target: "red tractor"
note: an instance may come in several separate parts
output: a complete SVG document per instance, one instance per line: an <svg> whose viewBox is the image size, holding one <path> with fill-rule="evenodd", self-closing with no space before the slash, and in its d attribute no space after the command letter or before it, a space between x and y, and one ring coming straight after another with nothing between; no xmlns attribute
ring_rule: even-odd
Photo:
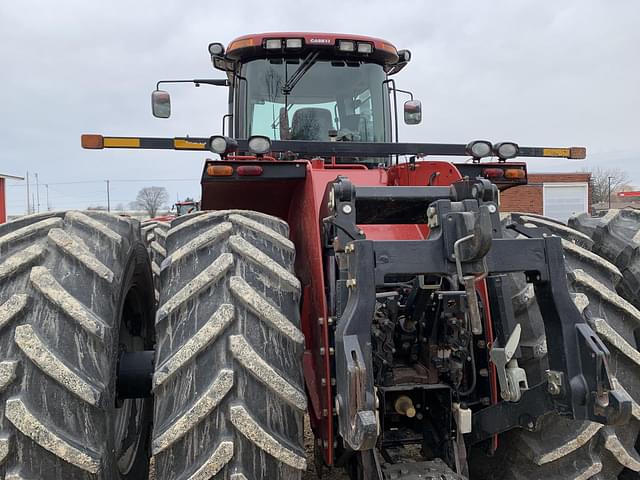
<svg viewBox="0 0 640 480"><path fill-rule="evenodd" d="M462 144L406 143L398 142L397 94L410 96L403 109L406 124L419 123L422 109L409 92L398 89L393 76L408 64L411 55L386 41L365 36L305 33L271 33L239 37L225 49L219 42L208 46L214 67L227 75L223 80L197 79L189 82L229 87L229 109L220 135L210 137L150 138L83 135L83 148L144 148L212 151L220 158L206 161L202 175L201 211L174 219L166 233L155 317L149 264L136 222L95 212L47 214L0 226L0 253L10 255L0 267L0 279L13 270L18 280L0 284L0 325L19 324L8 338L2 379L21 375L6 397L0 453L10 451L3 468L27 478L86 479L143 479L146 474L149 440L158 479L296 479L315 463L316 472L343 466L356 479L429 479L630 478L640 467L637 450L640 385L635 337L640 314L615 293L619 269L590 251L589 237L548 219L523 215L499 215L499 191L527 181L527 166L516 157L584 157L584 149L526 147L510 142L474 141ZM169 94L156 89L151 97L155 116L169 117ZM304 414L308 414L314 439L304 443ZM469 161L450 163L442 157L460 157Z"/></svg>

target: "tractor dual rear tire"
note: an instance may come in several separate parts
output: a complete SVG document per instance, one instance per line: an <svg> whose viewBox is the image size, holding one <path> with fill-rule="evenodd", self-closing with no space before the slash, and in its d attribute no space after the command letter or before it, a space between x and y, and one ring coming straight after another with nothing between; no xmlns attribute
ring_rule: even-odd
<svg viewBox="0 0 640 480"><path fill-rule="evenodd" d="M160 274L160 306L156 318L158 337L154 380L155 406L153 450L158 480L243 479L297 479L307 466L303 445L303 416L307 406L301 370L304 339L299 327L300 282L292 273L295 251L285 221L256 212L234 210L205 212L179 217L166 235L166 256Z"/></svg>
<svg viewBox="0 0 640 480"><path fill-rule="evenodd" d="M120 351L151 349L153 345L153 310L151 276L148 258L140 236L138 222L104 213L71 211L32 215L0 226L0 419L0 478L60 480L140 480L147 476L152 412L152 400L117 400L116 395L117 365Z"/></svg>
<svg viewBox="0 0 640 480"><path fill-rule="evenodd" d="M156 302L159 295L160 269L163 261L166 256L166 239L167 233L171 225L169 222L154 220L148 220L140 223L141 234L150 256L151 260L151 265L155 289Z"/></svg>
<svg viewBox="0 0 640 480"><path fill-rule="evenodd" d="M615 378L615 387L624 389L634 400L632 418L626 426L606 426L596 423L571 420L550 414L541 418L533 431L513 430L501 436L499 449L495 458L475 458L481 464L479 478L504 479L616 479L622 471L630 473L640 471L640 456L635 448L640 426L640 358L633 334L640 325L640 312L614 292L621 277L619 270L612 264L578 244L589 246L591 241L579 232L545 218L519 217L518 223L528 226L544 227L563 238L568 287L579 310L610 350L610 371ZM540 381L540 376L546 367L546 344L542 319L532 286L516 278L516 283L521 287L514 292L514 310L517 320L523 327L522 345L525 357L521 363L526 370L531 384L531 376Z"/></svg>
<svg viewBox="0 0 640 480"><path fill-rule="evenodd" d="M593 217L583 214L573 217L569 221L570 225L591 237L593 244L592 250L608 260L619 268L622 274L622 278L618 290L622 297L633 304L636 308L640 308L640 211L631 209L611 209L603 217Z"/></svg>

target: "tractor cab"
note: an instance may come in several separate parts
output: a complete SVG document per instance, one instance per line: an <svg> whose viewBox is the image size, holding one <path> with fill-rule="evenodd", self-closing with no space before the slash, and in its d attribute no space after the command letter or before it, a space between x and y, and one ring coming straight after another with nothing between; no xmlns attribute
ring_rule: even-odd
<svg viewBox="0 0 640 480"><path fill-rule="evenodd" d="M199 210L199 203L195 201L186 200L188 201L176 202L174 205L176 216L180 216L189 214L195 212Z"/></svg>
<svg viewBox="0 0 640 480"><path fill-rule="evenodd" d="M219 43L210 44L209 49L214 67L226 73L229 88L229 112L225 118L223 133L234 138L248 138L259 135L275 140L329 141L375 143L397 141L397 93L409 95L410 99L405 105L405 122L416 125L421 119L421 105L410 92L398 90L390 76L401 70L409 62L410 54L408 50L398 50L390 43L376 38L353 35L302 33L269 33L244 36L233 40L226 49ZM382 160L377 157L339 158L338 163L360 163L378 165ZM168 99L168 94L158 94Z"/></svg>

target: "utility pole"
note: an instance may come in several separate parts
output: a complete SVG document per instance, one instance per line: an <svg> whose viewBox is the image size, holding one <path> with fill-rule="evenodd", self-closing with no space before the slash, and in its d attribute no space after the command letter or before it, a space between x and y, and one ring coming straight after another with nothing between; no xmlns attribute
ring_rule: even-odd
<svg viewBox="0 0 640 480"><path fill-rule="evenodd" d="M608 176L608 208L611 209L611 181L613 177L612 176Z"/></svg>
<svg viewBox="0 0 640 480"><path fill-rule="evenodd" d="M30 186L29 173L27 170L26 176L27 182L26 187L27 185L26 193L27 191L27 215L31 213L30 192Z"/></svg>
<svg viewBox="0 0 640 480"><path fill-rule="evenodd" d="M109 213L110 211L110 181L108 180L106 180L106 185L107 203L107 209Z"/></svg>
<svg viewBox="0 0 640 480"><path fill-rule="evenodd" d="M38 173L35 173L36 185L36 189L37 207L37 212L40 213L40 208L39 189L39 184Z"/></svg>
<svg viewBox="0 0 640 480"><path fill-rule="evenodd" d="M45 184L46 192L46 197L47 211L51 211L51 207L49 201L49 193L48 184Z"/></svg>

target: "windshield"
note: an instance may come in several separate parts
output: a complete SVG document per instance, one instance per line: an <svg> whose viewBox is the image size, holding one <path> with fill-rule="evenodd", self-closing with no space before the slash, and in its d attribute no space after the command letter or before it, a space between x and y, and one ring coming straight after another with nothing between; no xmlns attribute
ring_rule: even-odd
<svg viewBox="0 0 640 480"><path fill-rule="evenodd" d="M330 131L335 131L338 141L381 142L390 141L390 126L389 107L385 73L380 65L368 63L305 59L280 59L256 59L243 65L241 75L244 80L240 82L240 97L244 102L246 125L240 126L247 137L254 135L264 135L276 140L303 140L330 141Z"/></svg>

